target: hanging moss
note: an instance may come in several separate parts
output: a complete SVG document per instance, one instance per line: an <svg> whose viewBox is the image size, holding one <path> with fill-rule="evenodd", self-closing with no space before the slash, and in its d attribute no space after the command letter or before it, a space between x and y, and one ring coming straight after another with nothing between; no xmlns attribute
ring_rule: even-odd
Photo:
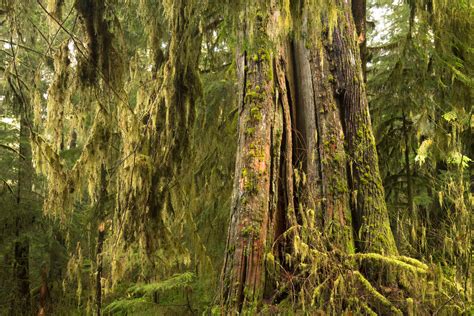
<svg viewBox="0 0 474 316"><path fill-rule="evenodd" d="M115 17L107 18L107 6L106 2L95 0L80 0L76 2L75 7L80 16L87 35L87 55L82 57L78 67L79 69L80 82L86 85L91 86L98 82L98 78L103 78L106 82L106 84L115 87L116 84L120 84L123 73L125 68L120 40L121 32L119 24Z"/></svg>

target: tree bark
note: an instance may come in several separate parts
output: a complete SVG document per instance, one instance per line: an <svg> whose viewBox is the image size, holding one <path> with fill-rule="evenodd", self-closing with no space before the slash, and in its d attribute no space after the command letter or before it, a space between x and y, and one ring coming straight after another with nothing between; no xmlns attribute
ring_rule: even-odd
<svg viewBox="0 0 474 316"><path fill-rule="evenodd" d="M14 298L12 309L14 315L29 315L31 311L30 281L29 276L29 254L30 246L28 238L24 233L24 228L35 220L28 214L32 206L29 200L32 196L32 177L33 173L32 156L30 141L30 131L28 127L28 110L27 106L24 102L20 102L20 120L19 155L17 201L18 208L15 220L16 229L15 234L16 240L14 244L14 274L16 282L15 287L13 292Z"/></svg>
<svg viewBox="0 0 474 316"><path fill-rule="evenodd" d="M352 12L357 33L358 39L357 39L359 46L361 61L362 69L364 77L364 82L368 81L367 80L366 72L367 68L367 44L366 35L367 31L366 26L366 0L352 0Z"/></svg>
<svg viewBox="0 0 474 316"><path fill-rule="evenodd" d="M279 149L281 142L281 137L276 135L275 124L279 124L281 135L282 115L281 110L276 110L273 95L274 84L272 58L264 46L257 47L252 50L239 52L237 59L237 68L239 84L239 118L238 147L232 203L231 222L229 228L225 261L223 270L222 301L229 313L240 313L245 308L254 302L260 301L263 295L264 277L264 261L265 249L269 246L266 242L270 230L271 220L270 210L273 196L278 195L278 188L274 186L274 172L278 170L277 161L272 160L272 153L277 152L279 157ZM258 20L256 27L260 29L266 28L266 21ZM266 35L261 31L257 31L258 41L264 41ZM242 33L241 41L249 34Z"/></svg>
<svg viewBox="0 0 474 316"><path fill-rule="evenodd" d="M103 257L102 253L103 249L103 244L105 237L105 224L102 220L99 224L98 231L97 251L96 258L97 262L96 279L96 301L97 315L100 316L102 311L102 284L103 262Z"/></svg>
<svg viewBox="0 0 474 316"><path fill-rule="evenodd" d="M50 293L48 283L48 270L46 266L43 266L41 270L41 284L39 290L39 306L37 315L40 316L44 316L48 314L49 312L48 308L50 303Z"/></svg>
<svg viewBox="0 0 474 316"><path fill-rule="evenodd" d="M337 82L335 91L343 114L343 124L346 140L347 152L350 158L349 165L349 185L352 197L351 206L353 215L355 232L358 237L357 244L358 249L363 252L373 252L389 254L398 254L391 229L378 164L378 160L368 107L368 105L357 42L353 36L355 32L354 25L350 11L350 4L343 1L339 1L342 11L346 13L341 15L334 31L330 54L334 65L333 71Z"/></svg>
<svg viewBox="0 0 474 316"><path fill-rule="evenodd" d="M237 68L239 87L239 138L236 161L232 208L221 285L221 304L227 313L237 313L256 309L263 300L270 299L275 290L264 263L282 255L278 247L282 234L292 227L316 227L333 248L347 254L355 252L354 235L359 251L397 254L390 226L378 166L378 162L368 109L358 45L350 4L338 0L339 17L332 34L324 31L317 38L305 36L307 22L315 18L303 4L292 19L302 24L294 29L302 32L292 38L284 31L280 18L291 13L273 2L268 6L259 1L253 9L243 6ZM285 252L292 252L292 245L285 245Z"/></svg>
<svg viewBox="0 0 474 316"><path fill-rule="evenodd" d="M105 238L105 222L107 202L107 173L105 165L101 165L101 189L99 199L98 208L98 218L99 216L96 256L96 262L97 266L96 271L96 307L97 315L100 316L102 311L102 285L103 263L103 245Z"/></svg>

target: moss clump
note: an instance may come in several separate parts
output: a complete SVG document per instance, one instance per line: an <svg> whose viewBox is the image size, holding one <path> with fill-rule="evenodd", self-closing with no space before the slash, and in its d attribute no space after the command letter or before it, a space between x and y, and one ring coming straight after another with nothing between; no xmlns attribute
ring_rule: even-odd
<svg viewBox="0 0 474 316"><path fill-rule="evenodd" d="M96 83L99 77L103 77L107 84L113 85L121 82L124 65L122 55L117 48L117 44L116 35L110 31L110 26L114 21L110 22L106 20L107 10L105 2L96 0L79 0L75 5L87 34L88 50L86 58L80 62L79 66L80 82L86 85L92 85Z"/></svg>
<svg viewBox="0 0 474 316"><path fill-rule="evenodd" d="M257 183L258 179L258 175L256 174L252 171L252 172L245 168L243 168L242 171L242 176L244 189L247 193L252 194L258 192Z"/></svg>
<svg viewBox="0 0 474 316"><path fill-rule="evenodd" d="M245 100L248 102L257 101L259 101L262 97L262 95L256 91L254 90L250 90L246 92Z"/></svg>
<svg viewBox="0 0 474 316"><path fill-rule="evenodd" d="M244 237L254 236L258 235L259 231L259 229L258 225L254 223L255 224L251 224L244 227L241 232Z"/></svg>
<svg viewBox="0 0 474 316"><path fill-rule="evenodd" d="M254 127L250 127L245 130L245 134L248 136L252 136L255 132L255 128Z"/></svg>
<svg viewBox="0 0 474 316"><path fill-rule="evenodd" d="M263 117L260 108L257 106L252 106L250 110L251 117L256 121L259 122L261 121Z"/></svg>

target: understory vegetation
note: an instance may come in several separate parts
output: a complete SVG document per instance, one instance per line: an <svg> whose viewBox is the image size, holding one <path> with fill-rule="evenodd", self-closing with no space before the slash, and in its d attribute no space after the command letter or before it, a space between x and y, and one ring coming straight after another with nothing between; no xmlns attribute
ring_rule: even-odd
<svg viewBox="0 0 474 316"><path fill-rule="evenodd" d="M473 83L474 4L473 0L160 0L0 0L0 315L473 315L473 292L474 142Z"/></svg>

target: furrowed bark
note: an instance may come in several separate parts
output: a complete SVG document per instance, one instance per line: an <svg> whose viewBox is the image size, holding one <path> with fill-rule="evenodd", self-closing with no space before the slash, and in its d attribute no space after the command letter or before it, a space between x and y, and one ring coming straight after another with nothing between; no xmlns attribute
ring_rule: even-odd
<svg viewBox="0 0 474 316"><path fill-rule="evenodd" d="M363 74L364 78L364 82L366 82L367 58L367 46L366 35L367 31L366 26L366 0L352 0L352 12L357 33L357 39L359 46L360 55Z"/></svg>
<svg viewBox="0 0 474 316"><path fill-rule="evenodd" d="M341 16L334 31L330 53L333 59L333 70L337 83L336 90L340 108L343 114L343 122L349 159L349 180L352 199L351 203L353 212L354 226L357 236L357 248L363 252L373 252L389 254L397 254L394 238L390 226L379 169L374 136L372 130L360 59L358 45L353 35L355 31L348 3L340 2L345 14Z"/></svg>
<svg viewBox="0 0 474 316"><path fill-rule="evenodd" d="M273 129L272 122L276 114L273 99L272 60L266 49L257 49L254 55L244 51L239 58L239 79L242 95L240 102L238 159L236 166L236 177L231 218L228 239L228 251L226 255L224 270L224 295L229 311L240 313L242 306L261 299L264 279L264 256L268 231L272 168L271 151L276 144L272 143Z"/></svg>
<svg viewBox="0 0 474 316"><path fill-rule="evenodd" d="M348 185L346 177L346 156L344 148L344 134L342 129L340 113L335 98L333 77L329 69L330 64L326 53L314 47L309 51L310 44L302 40L296 40L294 46L295 51L296 77L295 81L299 83L297 88L298 102L296 108L298 120L295 127L302 139L304 144L303 152L304 170L307 176L307 183L305 187L305 208L310 208L316 211L316 226L320 228L334 245L344 251L353 252L354 247L353 242L351 222L351 215L349 209Z"/></svg>
<svg viewBox="0 0 474 316"><path fill-rule="evenodd" d="M253 28L255 33L250 35L253 39L252 46L245 49L243 44L251 42L244 30L240 35L241 44L237 62L237 68L239 84L239 140L236 163L233 197L225 260L222 274L221 295L221 304L226 312L231 314L256 309L264 297L272 294L272 287L265 271L265 256L276 239L286 230L288 223L294 222L293 168L292 159L291 101L288 96L287 79L284 70L286 63L285 57L275 58L268 46L267 29L269 21L268 16L257 16L257 21ZM283 55L286 48L280 47L280 51ZM246 20L243 24L247 27L250 21Z"/></svg>
<svg viewBox="0 0 474 316"><path fill-rule="evenodd" d="M394 239L390 229L371 126L354 23L352 19L350 4L339 2L338 7L339 17L331 35L326 29L316 36L307 36L305 28L306 22L316 17L309 16L311 10L303 5L295 20L303 24L302 33L291 38L276 20L284 14L277 4L258 6L255 24L249 27L248 8L244 8L244 17L237 62L239 85L239 140L237 152L232 208L221 285L221 305L226 313L238 313L258 310L259 305L278 290L265 269L265 256L269 251L273 258L281 258L283 253L292 254L291 243L285 243L295 235L278 239L290 228L304 229L309 227L319 229L328 242L329 248L336 249L343 253L355 253L354 228L359 232L357 247L363 251L396 254Z"/></svg>

